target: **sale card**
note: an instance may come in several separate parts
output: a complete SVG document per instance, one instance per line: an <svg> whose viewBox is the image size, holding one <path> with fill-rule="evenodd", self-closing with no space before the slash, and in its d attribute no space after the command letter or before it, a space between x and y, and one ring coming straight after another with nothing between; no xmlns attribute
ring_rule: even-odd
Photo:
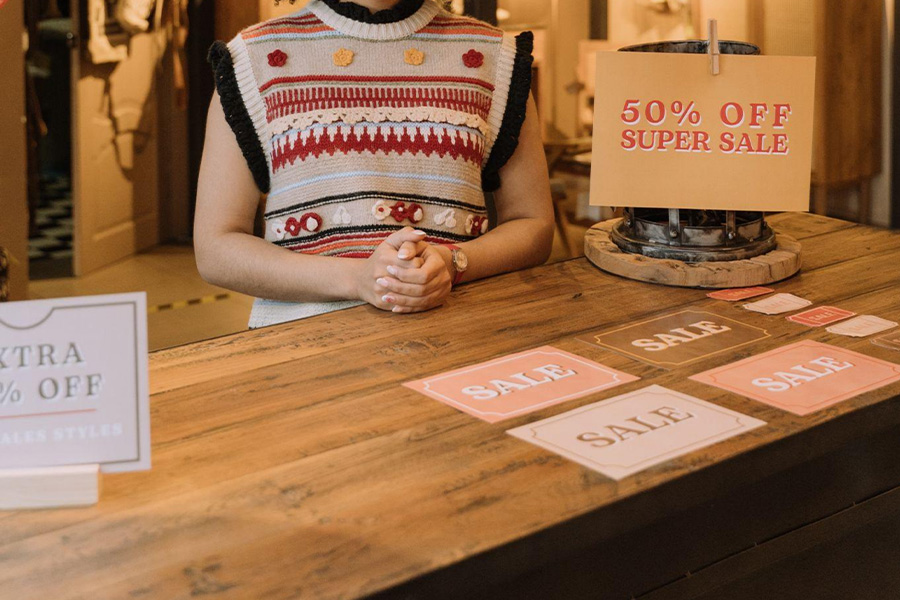
<svg viewBox="0 0 900 600"><path fill-rule="evenodd" d="M884 319L871 315L862 315L829 327L826 330L831 333L852 337L864 337L888 330L898 326L898 323Z"/></svg>
<svg viewBox="0 0 900 600"><path fill-rule="evenodd" d="M900 380L900 365L827 344L805 340L692 376L690 379L742 395L799 415L805 415Z"/></svg>
<svg viewBox="0 0 900 600"><path fill-rule="evenodd" d="M631 52L598 52L596 58L596 81L590 191L591 205L664 208L771 211L808 211L812 148L815 82L815 57L721 55L721 73L711 76L708 56L699 54Z"/></svg>
<svg viewBox="0 0 900 600"><path fill-rule="evenodd" d="M758 301L742 305L747 310L769 315L781 314L809 306L812 302L794 295L786 293L780 293Z"/></svg>
<svg viewBox="0 0 900 600"><path fill-rule="evenodd" d="M760 287L750 287L748 288L738 288L721 290L708 293L707 297L714 299L723 300L733 302L743 300L773 292L774 290L770 288Z"/></svg>
<svg viewBox="0 0 900 600"><path fill-rule="evenodd" d="M148 356L146 295L142 293L121 294L0 303L0 470L89 464L99 464L104 473L150 469L150 420L148 386Z"/></svg>
<svg viewBox="0 0 900 600"><path fill-rule="evenodd" d="M819 327L833 323L855 316L856 313L842 309L830 306L820 306L785 318L790 321L811 327Z"/></svg>
<svg viewBox="0 0 900 600"><path fill-rule="evenodd" d="M403 385L487 422L493 423L640 379L639 378L550 346L537 348L419 380L408 382Z"/></svg>
<svg viewBox="0 0 900 600"><path fill-rule="evenodd" d="M592 404L543 420L510 430L509 434L563 456L616 480L762 426L765 422L657 385L651 386Z"/></svg>
<svg viewBox="0 0 900 600"><path fill-rule="evenodd" d="M615 351L662 368L679 367L716 354L752 343L770 337L766 331L729 318L705 311L685 310L675 313L627 325L609 330L578 336L580 340Z"/></svg>

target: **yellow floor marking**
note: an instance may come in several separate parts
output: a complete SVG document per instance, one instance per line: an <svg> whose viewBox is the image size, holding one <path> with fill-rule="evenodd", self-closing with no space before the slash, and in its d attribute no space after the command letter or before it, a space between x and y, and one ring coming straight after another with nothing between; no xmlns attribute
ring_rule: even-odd
<svg viewBox="0 0 900 600"><path fill-rule="evenodd" d="M202 304L207 304L219 301L230 299L231 295L227 293L218 293L220 294L209 295L198 298L178 301L170 303L153 306L148 307L148 313L151 314L169 310L181 309L190 306L194 306Z"/></svg>

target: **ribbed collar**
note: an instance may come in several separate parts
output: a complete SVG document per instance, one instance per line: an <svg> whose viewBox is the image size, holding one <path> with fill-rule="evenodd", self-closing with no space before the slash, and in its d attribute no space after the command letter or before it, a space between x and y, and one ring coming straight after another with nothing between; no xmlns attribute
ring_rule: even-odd
<svg viewBox="0 0 900 600"><path fill-rule="evenodd" d="M393 8L377 11L373 13L366 7L350 1L345 2L340 0L321 0L338 14L353 20L365 23L381 24L401 21L413 15L423 4L425 0L400 0Z"/></svg>
<svg viewBox="0 0 900 600"><path fill-rule="evenodd" d="M351 2L341 2L337 0L314 0L308 4L308 9L327 25L349 36L373 40L390 40L403 38L414 33L428 24L441 9L434 0L402 0L393 8L372 13L365 7Z"/></svg>

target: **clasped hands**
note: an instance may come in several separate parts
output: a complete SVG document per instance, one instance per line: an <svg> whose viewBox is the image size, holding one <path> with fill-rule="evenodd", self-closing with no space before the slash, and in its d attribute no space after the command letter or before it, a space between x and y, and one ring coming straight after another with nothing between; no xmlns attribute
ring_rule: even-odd
<svg viewBox="0 0 900 600"><path fill-rule="evenodd" d="M361 266L356 277L357 292L360 299L380 309L400 313L422 312L443 304L450 292L452 285L452 260L449 248L424 242L426 233L405 226L387 237Z"/></svg>

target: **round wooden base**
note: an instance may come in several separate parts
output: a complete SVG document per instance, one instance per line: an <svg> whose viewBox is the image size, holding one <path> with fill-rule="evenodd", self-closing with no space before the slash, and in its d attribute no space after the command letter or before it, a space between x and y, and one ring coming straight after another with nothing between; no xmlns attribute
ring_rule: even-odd
<svg viewBox="0 0 900 600"><path fill-rule="evenodd" d="M610 239L610 231L619 218L599 223L591 228L585 235L585 256L596 266L605 271L631 279L672 286L710 288L726 288L747 287L772 283L789 277L799 271L801 264L801 247L798 241L788 235L776 234L776 248L768 253L749 259L731 261L690 263L676 260L652 258L623 252Z"/></svg>

